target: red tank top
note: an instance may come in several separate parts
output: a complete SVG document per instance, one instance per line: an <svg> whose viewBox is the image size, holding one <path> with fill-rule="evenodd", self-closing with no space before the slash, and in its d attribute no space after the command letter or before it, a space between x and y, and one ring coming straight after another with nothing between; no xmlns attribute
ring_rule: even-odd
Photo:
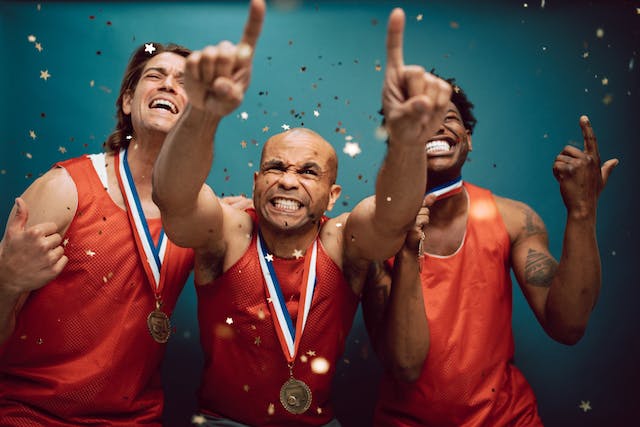
<svg viewBox="0 0 640 427"><path fill-rule="evenodd" d="M203 380L199 395L200 408L202 412L254 426L318 426L328 423L334 416L330 398L331 384L337 361L343 352L359 300L348 285L341 271L318 243L317 256L317 280L311 306L293 367L293 377L306 383L312 391L312 404L304 414L296 415L287 412L280 402L280 388L289 378L289 369L278 339L267 302L267 293L258 258L255 232L249 247L237 263L210 284L197 286L200 332L205 361ZM305 259L274 259L273 264L285 298L287 308L295 325ZM314 373L311 366L325 359L328 364L326 372ZM257 231L254 211L248 210L254 218L254 226Z"/></svg>
<svg viewBox="0 0 640 427"><path fill-rule="evenodd" d="M140 424L160 426L163 406L163 395L160 377L160 367L166 346L153 341L147 328L146 317L155 306L153 292L142 268L126 212L116 205L105 190L88 158L82 157L61 163L75 182L78 193L78 206L76 214L64 238L65 255L70 259L63 272L54 280L30 295L18 316L14 333L0 349L0 425L46 427L94 425L130 426ZM169 244L167 263L162 270L168 274L163 294L163 312L171 314L193 263L193 251ZM159 219L151 219L148 226L156 240L162 227Z"/></svg>
<svg viewBox="0 0 640 427"><path fill-rule="evenodd" d="M382 380L375 416L375 426L537 426L542 425L537 413L535 396L523 375L512 363L514 348L511 320L512 308L512 289L510 275L510 239L491 193L484 189L464 183L469 199L469 211L465 238L459 250L449 256L425 255L422 266L421 279L431 339L429 353L418 381L412 384L395 381L386 374Z"/></svg>

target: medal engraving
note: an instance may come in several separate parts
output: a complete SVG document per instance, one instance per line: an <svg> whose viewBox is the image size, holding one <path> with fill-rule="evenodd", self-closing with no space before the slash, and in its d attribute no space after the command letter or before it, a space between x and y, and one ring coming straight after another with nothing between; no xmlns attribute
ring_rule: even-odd
<svg viewBox="0 0 640 427"><path fill-rule="evenodd" d="M148 328L151 335L156 342L161 343L166 343L168 340L171 332L171 328L170 321L167 315L163 312L157 308L149 314L147 320Z"/></svg>
<svg viewBox="0 0 640 427"><path fill-rule="evenodd" d="M310 389L304 382L291 378L282 385L280 392L280 400L284 408L289 412L295 414L302 414L311 406L312 394Z"/></svg>

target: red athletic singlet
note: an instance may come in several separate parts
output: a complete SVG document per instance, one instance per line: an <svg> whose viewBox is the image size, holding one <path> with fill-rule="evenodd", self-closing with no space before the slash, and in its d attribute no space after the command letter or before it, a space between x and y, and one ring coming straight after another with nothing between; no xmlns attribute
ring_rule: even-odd
<svg viewBox="0 0 640 427"><path fill-rule="evenodd" d="M523 375L512 363L514 348L511 320L512 306L512 290L510 276L510 239L491 193L465 182L464 186L469 196L469 213L465 238L459 250L451 256L424 256L421 273L422 285L431 338L429 353L418 382L411 384L395 381L389 376L384 376L375 415L375 426L457 426L540 426L535 397Z"/></svg>
<svg viewBox="0 0 640 427"><path fill-rule="evenodd" d="M160 426L163 406L163 395L160 378L160 365L166 346L153 341L148 330L146 318L155 305L153 292L144 271L134 241L127 213L114 203L100 181L89 159L82 157L61 163L75 182L78 193L78 206L76 214L64 238L64 248L69 261L63 272L54 280L30 295L18 316L15 332L0 349L0 426L78 426L93 425L129 426L141 424ZM193 264L193 251L169 244L167 264L163 266L163 274L168 274L163 294L163 311L170 315ZM157 239L161 226L160 219L151 219L149 225L153 236Z"/></svg>
<svg viewBox="0 0 640 427"><path fill-rule="evenodd" d="M197 286L200 332L205 361L203 381L200 391L200 407L202 412L254 426L318 426L328 423L334 416L330 398L331 383L338 359L342 355L359 300L348 285L341 271L318 243L317 260L317 281L309 314L293 369L294 378L305 382L312 391L312 402L310 408L299 416L286 411L280 401L280 388L289 379L289 370L275 330L270 310L267 304L267 294L256 249L256 232L249 247L237 263L210 284ZM282 259L274 258L274 267L294 324L297 314L304 263L304 259ZM326 372L313 373L312 366L324 367L322 358L328 363Z"/></svg>

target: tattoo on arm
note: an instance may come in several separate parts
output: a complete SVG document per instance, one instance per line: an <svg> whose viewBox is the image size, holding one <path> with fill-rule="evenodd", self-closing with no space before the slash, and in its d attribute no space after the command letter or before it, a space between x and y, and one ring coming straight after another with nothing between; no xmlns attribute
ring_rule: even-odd
<svg viewBox="0 0 640 427"><path fill-rule="evenodd" d="M538 234L546 234L546 230L542 221L532 209L528 208L523 208L523 212L525 216L524 232L526 237Z"/></svg>
<svg viewBox="0 0 640 427"><path fill-rule="evenodd" d="M529 249L526 260L525 267L525 280L527 284L540 287L550 287L552 279L553 279L557 270L558 264L553 258L541 252L539 252L533 249Z"/></svg>

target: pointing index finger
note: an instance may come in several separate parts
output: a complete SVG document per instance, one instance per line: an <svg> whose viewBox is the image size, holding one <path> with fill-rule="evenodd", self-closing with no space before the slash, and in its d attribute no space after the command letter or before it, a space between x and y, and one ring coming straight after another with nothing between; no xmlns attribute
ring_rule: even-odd
<svg viewBox="0 0 640 427"><path fill-rule="evenodd" d="M405 23L405 16L404 11L400 8L395 8L391 13L389 18L387 32L387 41L386 45L387 49L387 68L396 68L404 66L403 53L403 34Z"/></svg>
<svg viewBox="0 0 640 427"><path fill-rule="evenodd" d="M594 156L598 163L600 162L600 158L598 146L596 137L591 126L591 124L587 116L584 115L580 117L580 125L582 130L584 141L584 152L593 156Z"/></svg>
<svg viewBox="0 0 640 427"><path fill-rule="evenodd" d="M238 46L238 55L244 59L252 56L254 50L261 32L266 8L264 0L252 0L250 6L249 13L240 42Z"/></svg>

